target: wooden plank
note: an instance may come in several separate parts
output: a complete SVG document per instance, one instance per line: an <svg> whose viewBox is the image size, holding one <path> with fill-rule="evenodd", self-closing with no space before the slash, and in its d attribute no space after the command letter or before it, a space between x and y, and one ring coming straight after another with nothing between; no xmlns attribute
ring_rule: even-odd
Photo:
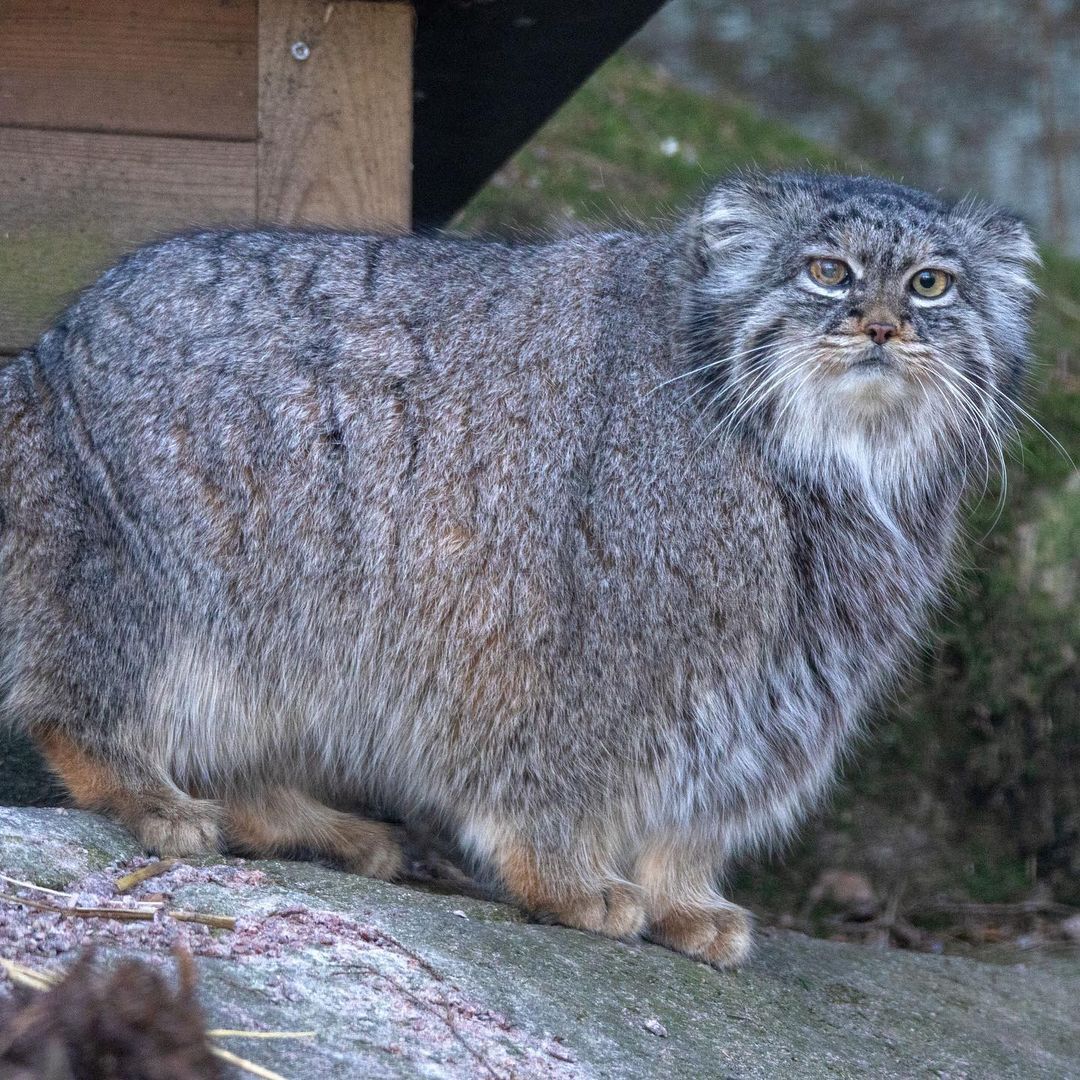
<svg viewBox="0 0 1080 1080"><path fill-rule="evenodd" d="M42 131L0 128L0 353L28 345L77 288L89 282L122 251L153 237L201 225L251 221L255 213L255 143Z"/></svg>
<svg viewBox="0 0 1080 1080"><path fill-rule="evenodd" d="M365 0L326 3L321 0L259 0L259 131L258 214L263 220L351 227L409 227L411 215L412 6L404 3L372 3Z"/></svg>
<svg viewBox="0 0 1080 1080"><path fill-rule="evenodd" d="M0 15L0 125L252 139L256 136L257 52L257 0L1 0Z"/></svg>

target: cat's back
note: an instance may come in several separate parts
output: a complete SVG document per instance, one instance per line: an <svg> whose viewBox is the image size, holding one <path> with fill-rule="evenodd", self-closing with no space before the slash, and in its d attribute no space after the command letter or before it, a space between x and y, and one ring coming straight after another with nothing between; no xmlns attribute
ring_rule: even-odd
<svg viewBox="0 0 1080 1080"><path fill-rule="evenodd" d="M667 343L656 308L662 304L662 249L651 238L626 234L594 235L535 245L271 230L208 233L178 238L135 252L88 289L24 360L47 390L51 428L90 500L177 542L177 550L217 552L234 562L238 551L299 549L296 536L330 538L382 550L394 519L439 512L450 522L465 513L470 531L527 510L540 530L565 511L566 479L584 471L627 364L663 368Z"/></svg>
<svg viewBox="0 0 1080 1080"><path fill-rule="evenodd" d="M91 362L100 378L104 364L114 381L149 375L164 365L182 374L238 372L248 378L289 358L315 364L334 358L332 353L396 327L439 327L443 334L461 332L466 345L469 329L508 330L506 316L528 314L532 330L561 321L564 334L590 296L633 251L645 255L647 240L627 234L584 236L559 242L527 244L415 236L385 236L281 229L258 231L211 232L177 237L133 252L103 275L58 320L52 331L63 343L62 368L75 377L83 361Z"/></svg>
<svg viewBox="0 0 1080 1080"><path fill-rule="evenodd" d="M490 379L529 377L529 362L544 353L574 357L577 368L613 330L610 315L627 325L627 308L617 294L643 304L638 280L651 256L647 238L628 235L585 236L547 244L519 244L410 236L388 237L331 232L269 230L201 233L173 239L136 251L106 273L63 314L34 353L52 387L78 399L83 416L92 421L125 423L129 409L145 421L157 401L173 412L190 406L202 412L229 409L231 398L260 399L266 406L289 397L299 381L332 382L362 394L366 386L409 378L421 366L427 381L452 394L455 382L476 381L479 366Z"/></svg>

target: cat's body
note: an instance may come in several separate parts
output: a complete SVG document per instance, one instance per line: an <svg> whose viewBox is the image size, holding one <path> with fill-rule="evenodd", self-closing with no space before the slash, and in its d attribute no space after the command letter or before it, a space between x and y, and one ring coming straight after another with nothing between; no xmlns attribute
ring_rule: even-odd
<svg viewBox="0 0 1080 1080"><path fill-rule="evenodd" d="M640 932L721 965L740 959L749 941L745 918L715 891L715 875L732 854L785 832L826 783L866 708L917 637L945 573L965 476L956 455L924 453L907 477L866 467L881 431L815 467L744 430L717 431L716 386L690 373L701 362L698 244L686 235L607 234L533 246L280 232L194 235L134 255L92 288L41 342L0 374L0 496L3 585L0 602L9 716L32 732L79 802L111 811L157 849L179 852L224 843L253 852L314 848L367 872L392 876L400 859L390 828L339 812L349 807L446 828L497 871L511 894L532 910L617 936ZM880 443L882 457L908 453L890 436Z"/></svg>

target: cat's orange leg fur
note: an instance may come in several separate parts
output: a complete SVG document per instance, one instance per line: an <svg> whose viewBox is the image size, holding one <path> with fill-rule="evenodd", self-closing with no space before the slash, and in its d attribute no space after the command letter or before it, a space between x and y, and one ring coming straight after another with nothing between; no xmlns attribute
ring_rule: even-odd
<svg viewBox="0 0 1080 1080"><path fill-rule="evenodd" d="M686 908L671 908L664 914L652 919L647 934L650 940L721 969L736 967L745 962L752 948L752 926L749 913L733 904L722 906Z"/></svg>
<svg viewBox="0 0 1080 1080"><path fill-rule="evenodd" d="M398 878L404 869L404 858L401 846L391 826L333 809L294 789L284 788L254 796L250 801L226 801L224 830L230 847L251 856L280 856L305 851L327 857L352 872L386 880Z"/></svg>
<svg viewBox="0 0 1080 1080"><path fill-rule="evenodd" d="M390 826L331 809L290 788L223 805L211 800L195 798L167 783L149 783L135 787L125 781L111 764L83 749L66 735L42 727L32 735L50 767L58 775L78 807L105 813L131 830L145 848L162 856L199 854L221 850L224 834L230 846L254 856L286 855L306 850L332 859L354 872L389 880L401 874L404 861L402 850Z"/></svg>
<svg viewBox="0 0 1080 1080"><path fill-rule="evenodd" d="M182 855L212 852L220 849L220 806L209 800L193 798L175 787L163 782L151 782L134 786L124 780L114 766L85 750L64 734L44 727L31 733L47 763L63 782L76 805L85 809L103 812L128 828L145 848L159 855Z"/></svg>
<svg viewBox="0 0 1080 1080"><path fill-rule="evenodd" d="M598 875L593 883L547 857L542 859L526 844L512 843L495 852L495 861L503 883L513 898L533 917L620 939L629 939L639 936L645 927L645 912L639 892L628 884L605 881Z"/></svg>
<svg viewBox="0 0 1080 1080"><path fill-rule="evenodd" d="M736 967L746 961L753 947L752 918L748 912L727 900L718 892L714 883L712 863L706 855L668 840L649 847L639 859L635 876L643 892L649 921L647 936L652 941L722 969Z"/></svg>

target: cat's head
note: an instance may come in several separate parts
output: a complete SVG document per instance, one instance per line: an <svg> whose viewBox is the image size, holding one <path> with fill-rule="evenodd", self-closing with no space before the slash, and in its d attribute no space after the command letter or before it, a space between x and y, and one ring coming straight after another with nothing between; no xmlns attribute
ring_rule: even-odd
<svg viewBox="0 0 1080 1080"><path fill-rule="evenodd" d="M1039 258L1027 230L1015 217L972 201L949 204L923 192L876 178L809 174L741 175L713 189L691 226L691 285L686 327L691 362L706 383L700 395L724 429L754 438L802 466L845 459L867 470L905 469L929 451L965 467L976 467L988 446L996 446L1009 426L1026 368L1029 313L1035 289L1028 272Z"/></svg>

